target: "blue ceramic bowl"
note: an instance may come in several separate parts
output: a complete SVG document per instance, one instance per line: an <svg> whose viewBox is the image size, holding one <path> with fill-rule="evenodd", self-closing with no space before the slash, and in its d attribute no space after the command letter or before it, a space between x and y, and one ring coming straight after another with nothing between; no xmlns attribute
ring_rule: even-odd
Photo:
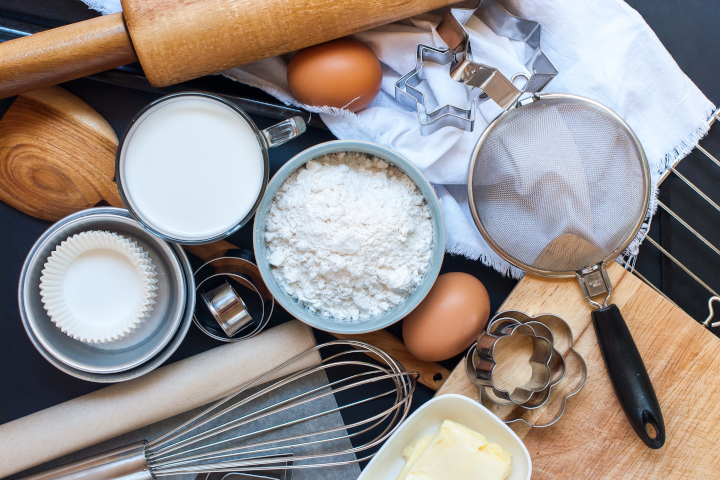
<svg viewBox="0 0 720 480"><path fill-rule="evenodd" d="M261 274L268 288L278 302L294 317L315 328L330 332L348 334L374 331L391 325L408 315L426 296L438 276L444 256L445 236L444 223L439 201L431 185L419 170L399 154L383 146L369 142L346 140L339 140L323 143L305 150L288 161L274 176L269 183L255 215L254 232L254 245L256 260ZM429 266L420 283L410 295L397 306L381 314L352 323L338 321L324 315L312 312L292 298L277 281L272 273L269 263L265 238L265 227L269 211L277 191L289 176L308 161L324 155L339 152L361 152L381 158L405 173L414 181L424 196L430 210L433 227L432 254Z"/></svg>

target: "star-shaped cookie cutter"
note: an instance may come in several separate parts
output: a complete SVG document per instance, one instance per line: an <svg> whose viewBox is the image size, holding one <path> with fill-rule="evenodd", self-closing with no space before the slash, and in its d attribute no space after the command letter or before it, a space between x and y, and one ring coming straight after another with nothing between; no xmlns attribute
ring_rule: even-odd
<svg viewBox="0 0 720 480"><path fill-rule="evenodd" d="M473 8L451 8L438 25L437 32L449 48L440 49L421 44L417 47L415 68L400 78L395 84L395 99L409 108L417 109L421 135L429 135L449 125L466 131L473 131L476 106L490 98L505 110L511 108L524 93L536 93L542 90L558 72L540 47L541 27L539 23L514 16L493 0L482 0ZM510 80L495 68L473 61L470 38L464 26L473 15L477 15L495 34L526 43L525 67L533 74L528 78L525 73L518 73ZM424 78L423 65L426 60L436 63L450 65L450 78L471 88L472 96L470 108L462 108L446 104L429 113L424 94L418 88ZM522 76L528 79L523 89L518 89L513 82L517 76Z"/></svg>

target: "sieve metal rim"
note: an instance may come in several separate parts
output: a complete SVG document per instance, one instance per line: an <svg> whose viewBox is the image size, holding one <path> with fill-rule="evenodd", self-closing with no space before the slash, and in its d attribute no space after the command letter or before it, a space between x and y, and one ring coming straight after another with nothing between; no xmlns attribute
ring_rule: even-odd
<svg viewBox="0 0 720 480"><path fill-rule="evenodd" d="M605 112L627 131L639 150L642 166L646 181L642 215L640 215L633 230L615 251L597 263L599 265L616 258L627 248L636 236L644 221L650 204L651 188L651 178L649 166L645 152L637 136L627 123L613 111L601 103L578 95L555 93L535 94L531 97L521 101L511 108L501 114L491 122L483 132L474 149L471 157L467 179L468 203L475 224L484 239L492 249L503 259L512 265L527 272L548 277L576 277L578 271L557 271L541 269L524 263L507 254L504 249L494 241L486 230L478 214L475 204L472 183L476 162L480 149L493 129L511 112L535 101L541 101L545 99L571 100L591 105ZM589 267L594 265L586 265L583 269Z"/></svg>

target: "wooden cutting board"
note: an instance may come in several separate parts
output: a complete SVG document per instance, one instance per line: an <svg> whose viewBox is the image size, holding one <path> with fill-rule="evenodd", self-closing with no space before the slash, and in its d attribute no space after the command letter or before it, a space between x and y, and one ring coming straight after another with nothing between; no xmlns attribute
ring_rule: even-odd
<svg viewBox="0 0 720 480"><path fill-rule="evenodd" d="M667 441L660 450L652 450L646 447L630 427L616 399L597 344L590 316L591 309L582 296L575 279L551 279L528 275L521 281L502 305L501 310L516 309L531 315L550 313L557 314L569 323L575 337L575 347L588 363L588 380L582 391L569 399L564 416L554 425L546 428L531 428L518 422L510 426L523 440L533 460L533 480L566 479L694 479L720 479L720 455L716 451L720 436L720 340L629 272L614 262L607 268L615 289L613 300L620 308L642 355L660 401L666 426ZM452 373L437 395L452 393L462 394L477 400L478 389L469 381L462 362Z"/></svg>

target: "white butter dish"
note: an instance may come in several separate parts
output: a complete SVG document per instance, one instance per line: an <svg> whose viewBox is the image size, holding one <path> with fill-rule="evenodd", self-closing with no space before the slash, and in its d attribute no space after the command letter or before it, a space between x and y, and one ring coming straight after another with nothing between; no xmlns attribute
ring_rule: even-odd
<svg viewBox="0 0 720 480"><path fill-rule="evenodd" d="M422 406L410 416L386 442L362 472L358 480L395 480L407 462L403 456L403 450L421 437L435 433L444 420L448 419L461 424L485 436L488 441L499 444L512 455L512 470L506 480L531 480L532 464L529 453L520 438L506 425L483 406L465 396L453 394L446 394L434 398Z"/></svg>

